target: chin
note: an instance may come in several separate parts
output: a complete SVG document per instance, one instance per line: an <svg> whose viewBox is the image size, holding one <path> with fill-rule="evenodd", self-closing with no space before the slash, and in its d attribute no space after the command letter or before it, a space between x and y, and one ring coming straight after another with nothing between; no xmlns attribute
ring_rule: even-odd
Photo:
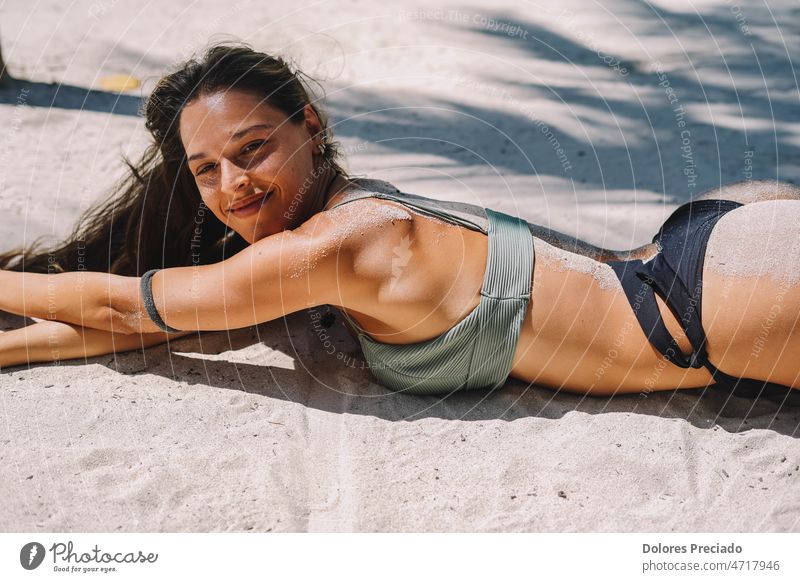
<svg viewBox="0 0 800 582"><path fill-rule="evenodd" d="M277 227L264 225L259 225L255 232L250 231L250 236L244 238L252 244L259 241L263 238L266 238L273 235L273 234L277 234L286 230L285 226L281 227Z"/></svg>
<svg viewBox="0 0 800 582"><path fill-rule="evenodd" d="M241 236L251 244L260 240L281 232L287 228L281 225L277 226L273 224L269 224L259 223L253 228L247 229L245 233L240 232Z"/></svg>

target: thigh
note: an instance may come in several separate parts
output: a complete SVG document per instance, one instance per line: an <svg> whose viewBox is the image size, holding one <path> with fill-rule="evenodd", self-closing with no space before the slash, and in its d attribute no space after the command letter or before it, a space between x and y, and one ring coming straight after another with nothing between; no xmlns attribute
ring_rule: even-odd
<svg viewBox="0 0 800 582"><path fill-rule="evenodd" d="M707 336L710 361L722 371L733 376L757 379L800 388L798 357L800 353L800 238L800 200L776 200L752 203L729 212L719 220L711 234L706 251L703 274L702 322Z"/></svg>

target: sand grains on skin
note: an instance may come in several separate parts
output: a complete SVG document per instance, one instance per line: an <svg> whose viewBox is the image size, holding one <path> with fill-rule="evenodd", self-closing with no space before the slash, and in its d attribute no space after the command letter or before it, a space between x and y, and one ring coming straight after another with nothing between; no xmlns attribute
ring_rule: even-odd
<svg viewBox="0 0 800 582"><path fill-rule="evenodd" d="M705 262L706 267L727 277L744 278L758 278L766 276L788 286L797 286L800 282L800 262L798 258L800 250L800 200L772 200L752 203L730 211L717 222L709 238Z"/></svg>
<svg viewBox="0 0 800 582"><path fill-rule="evenodd" d="M544 262L555 272L573 271L593 277L600 289L616 291L620 290L621 286L616 275L609 265L588 257L555 247L539 238L534 236L535 260Z"/></svg>
<svg viewBox="0 0 800 582"><path fill-rule="evenodd" d="M709 238L704 264L702 313L703 325L708 336L709 356L719 368L731 375L759 379L771 378L787 385L797 385L796 354L800 348L800 335L797 330L800 313L800 218L800 200L773 200L753 203L732 210L719 220Z"/></svg>
<svg viewBox="0 0 800 582"><path fill-rule="evenodd" d="M298 278L313 270L321 259L325 257L334 249L339 250L344 242L354 236L357 232L363 236L366 232L383 227L396 221L409 221L413 219L408 211L396 204L387 204L377 203L372 199L361 199L337 206L325 212L326 216L333 222L333 228L329 244L322 248L310 249L302 259L293 261L289 267L289 277Z"/></svg>

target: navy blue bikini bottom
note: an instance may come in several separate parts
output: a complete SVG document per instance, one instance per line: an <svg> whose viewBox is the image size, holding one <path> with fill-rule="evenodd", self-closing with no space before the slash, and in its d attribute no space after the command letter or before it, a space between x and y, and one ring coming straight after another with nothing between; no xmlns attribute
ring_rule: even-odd
<svg viewBox="0 0 800 582"><path fill-rule="evenodd" d="M659 251L647 264L639 260L608 262L619 279L640 325L651 344L669 361L683 368L705 367L711 372L715 385L744 398L766 397L772 400L782 400L795 391L787 386L751 379L734 377L721 372L709 362L706 349L706 337L701 320L702 274L706 248L710 234L717 221L728 212L743 205L737 202L726 200L700 200L684 204L673 212L653 239ZM659 295L680 322L694 350L688 357L683 354L665 325L657 306L655 294Z"/></svg>

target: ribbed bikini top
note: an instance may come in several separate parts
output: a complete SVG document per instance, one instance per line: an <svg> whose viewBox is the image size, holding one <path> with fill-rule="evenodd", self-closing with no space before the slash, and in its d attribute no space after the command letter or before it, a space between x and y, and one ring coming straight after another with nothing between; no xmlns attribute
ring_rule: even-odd
<svg viewBox="0 0 800 582"><path fill-rule="evenodd" d="M530 225L523 219L468 203L436 200L402 192L387 182L369 179L357 179L352 182L353 187L328 209L357 200L371 197L395 201L424 214L486 234L488 238L487 266L484 276L479 305L463 319L438 337L425 341L399 345L379 342L366 335L356 322L343 309L339 310L357 332L362 351L372 373L385 388L412 394L444 394L463 389L482 388L493 389L503 385L511 370L511 364L530 297L534 256Z"/></svg>
<svg viewBox="0 0 800 582"><path fill-rule="evenodd" d="M353 200L372 197L394 200L405 204L422 213L477 231L488 233L488 215L485 207L463 202L434 199L401 191L389 182L381 180L365 178L350 178L350 184L342 194L342 198L328 209ZM527 222L530 234L558 248L599 260L606 255L608 251L566 234L534 223Z"/></svg>
<svg viewBox="0 0 800 582"><path fill-rule="evenodd" d="M386 181L366 178L351 178L349 186L345 188L340 200L326 209L330 209L352 201L371 197L396 201L404 204L422 213L487 234L488 230L488 218L486 209L480 206L462 202L438 200L400 191L397 187Z"/></svg>

